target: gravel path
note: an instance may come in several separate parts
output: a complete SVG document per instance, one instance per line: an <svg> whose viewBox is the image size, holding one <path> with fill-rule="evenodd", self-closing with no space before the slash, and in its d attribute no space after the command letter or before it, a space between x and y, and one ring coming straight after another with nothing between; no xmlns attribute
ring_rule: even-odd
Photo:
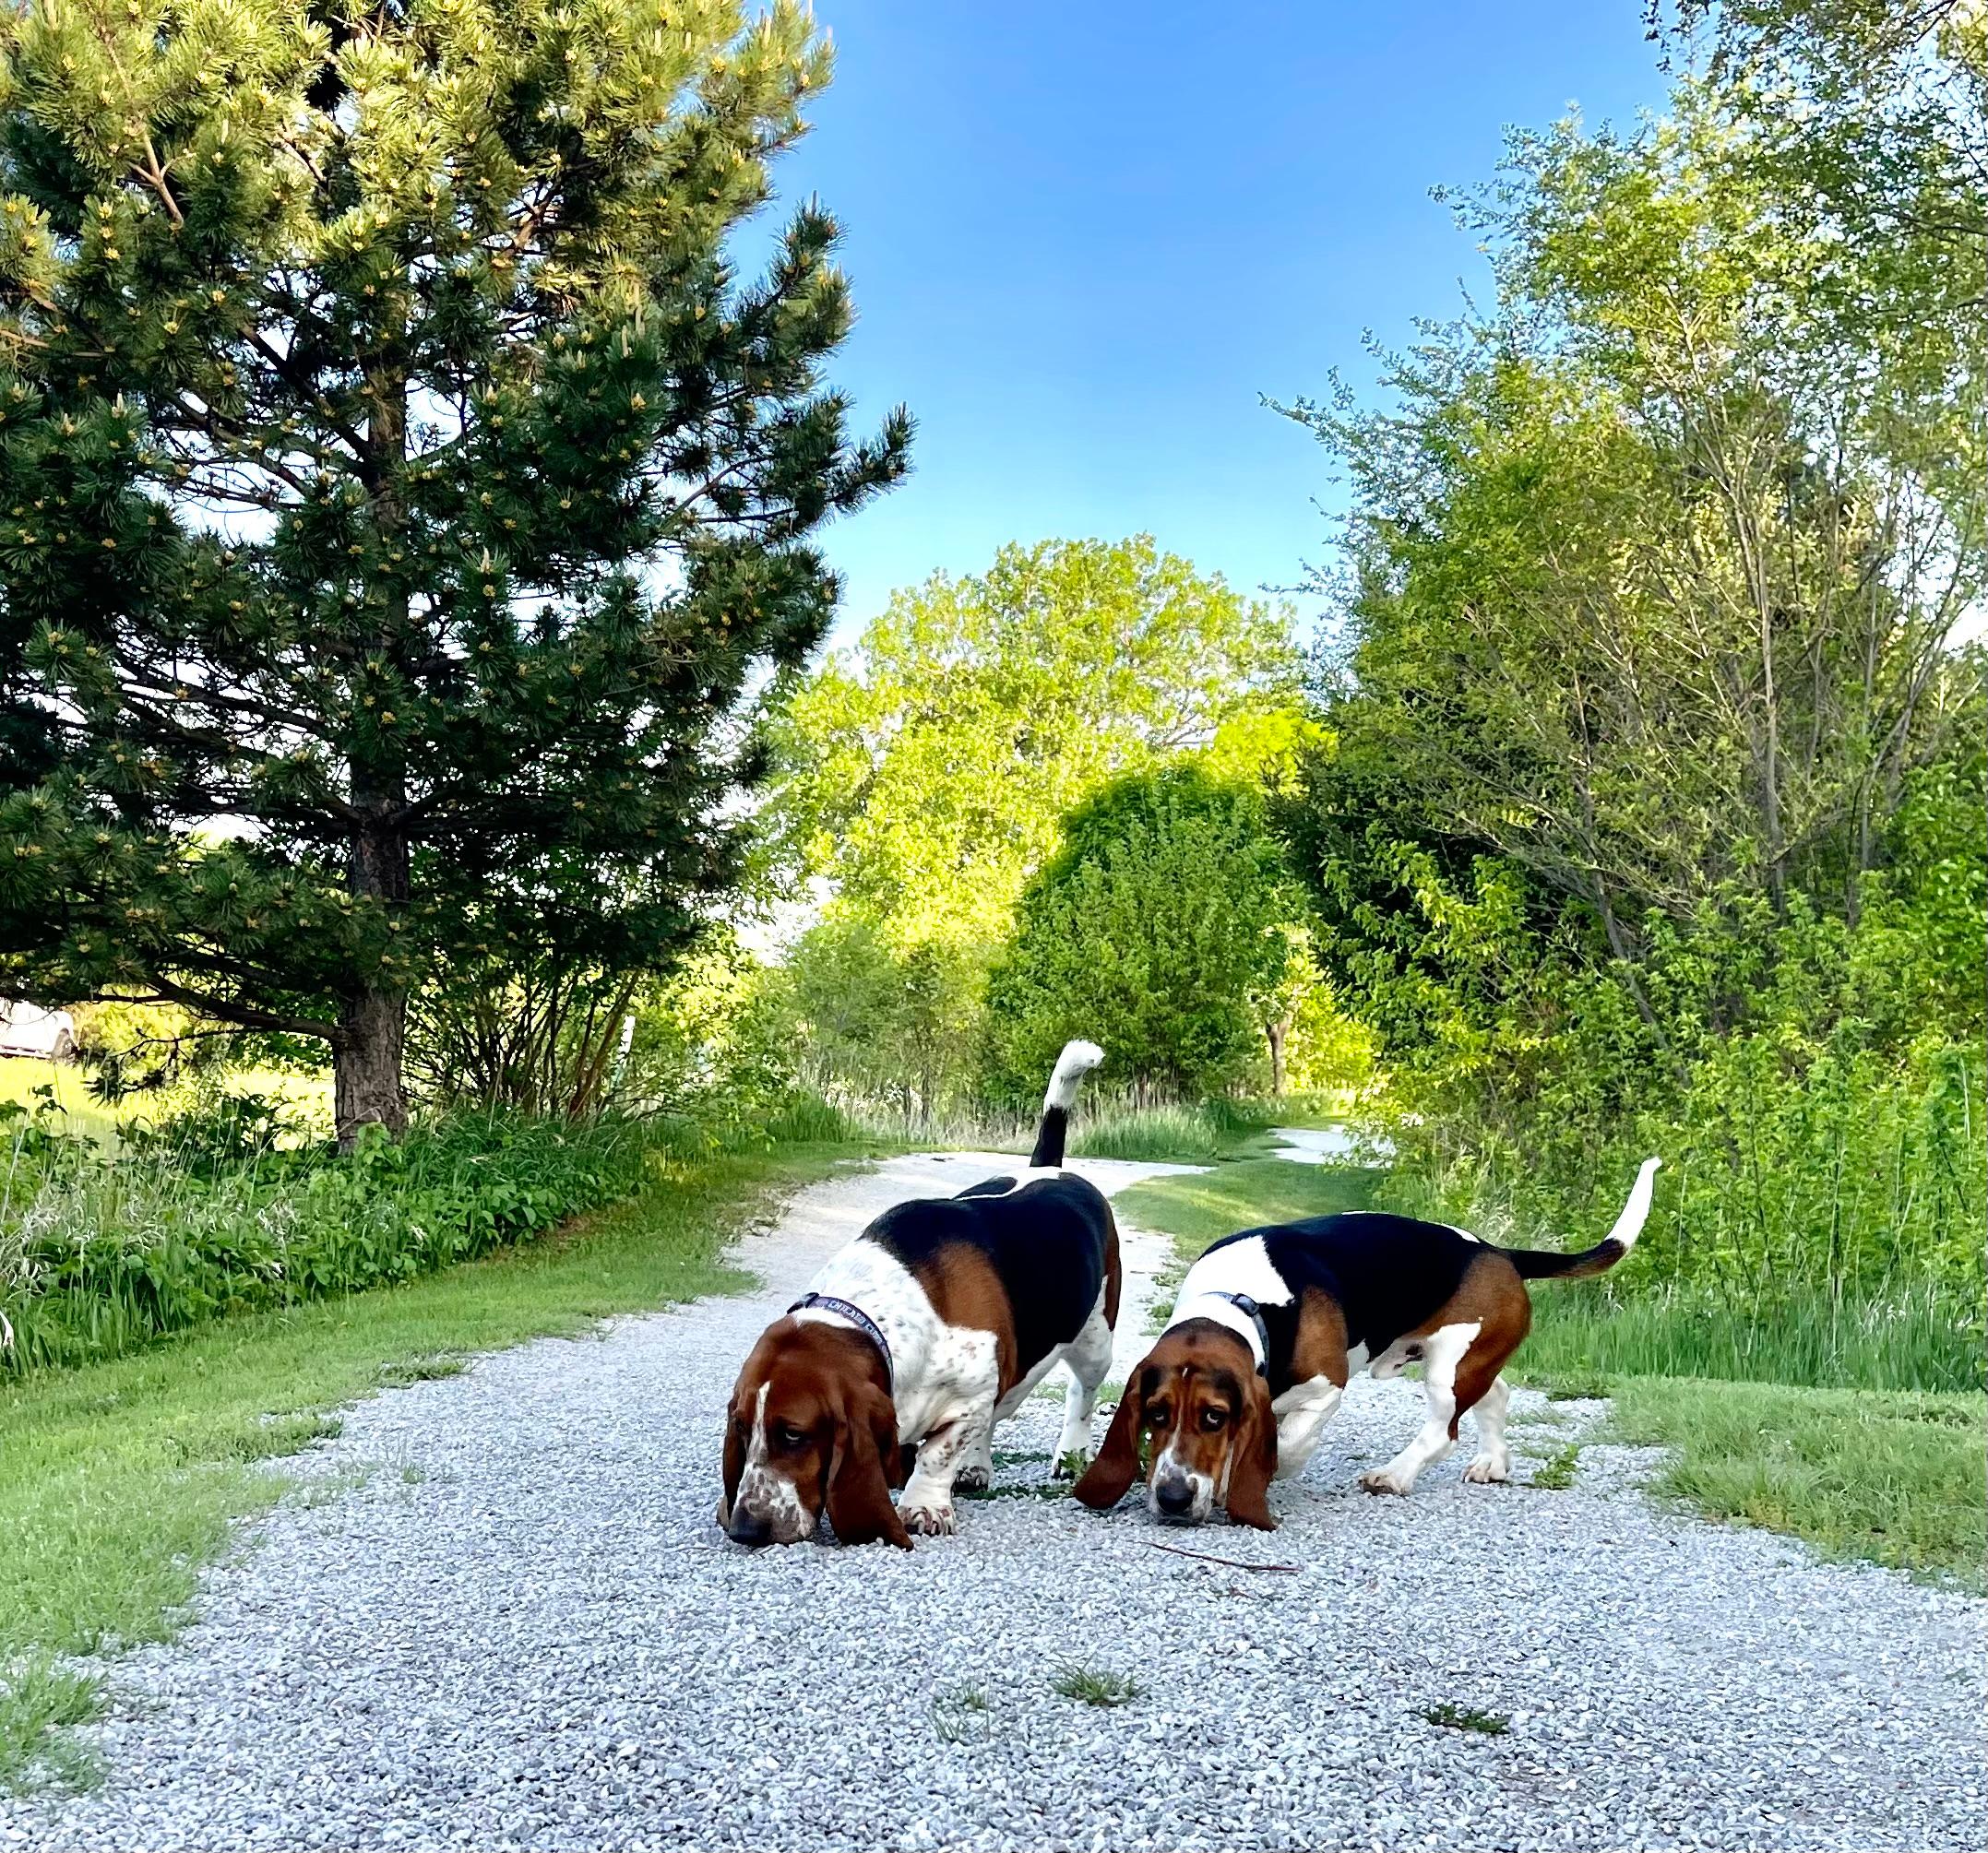
<svg viewBox="0 0 1988 1853"><path fill-rule="evenodd" d="M1129 1503L1107 1518L1038 1498L1059 1406L1041 1394L998 1437L1001 1496L962 1507L962 1534L904 1552L806 1546L746 1554L712 1525L721 1403L748 1342L827 1254L888 1200L958 1187L1004 1160L906 1158L813 1189L741 1257L768 1281L765 1293L614 1324L597 1340L539 1342L367 1403L310 1463L345 1490L280 1509L238 1560L208 1575L201 1621L177 1644L119 1663L112 1718L94 1731L111 1773L101 1791L61 1802L0 1802L0 1845L134 1848L267 1847L1959 1847L1983 1845L1982 1606L1872 1570L1825 1566L1773 1536L1720 1529L1653 1508L1634 1489L1638 1455L1590 1446L1573 1491L1462 1486L1463 1447L1403 1502L1351 1490L1361 1465L1391 1454L1420 1415L1414 1385L1358 1382L1304 1479L1272 1491L1283 1528L1161 1533ZM1115 1710L1060 1696L1052 1682L1069 1665L1132 1676L1142 1691ZM1423 1715L1445 1703L1508 1717L1504 1736L1437 1727ZM1576 1431L1600 1410L1518 1396L1514 1413ZM1078 1167L1111 1190L1160 1168L1090 1161ZM1161 1542L1292 1572L1241 1569L1160 1550ZM1137 1356L1147 1323L1137 1304L1122 1320L1123 1353ZM1127 1257L1147 1277L1161 1246L1134 1237Z"/></svg>

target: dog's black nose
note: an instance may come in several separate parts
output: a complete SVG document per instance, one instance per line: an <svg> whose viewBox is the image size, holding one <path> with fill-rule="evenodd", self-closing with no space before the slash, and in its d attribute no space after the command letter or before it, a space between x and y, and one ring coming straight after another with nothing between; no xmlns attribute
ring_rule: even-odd
<svg viewBox="0 0 1988 1853"><path fill-rule="evenodd" d="M1155 1503L1161 1513L1169 1516L1178 1517L1186 1514L1193 1505L1194 1496L1192 1486L1186 1480L1163 1480L1155 1485L1154 1491Z"/></svg>
<svg viewBox="0 0 1988 1853"><path fill-rule="evenodd" d="M769 1544L773 1538L771 1524L763 1517L735 1509L727 1528L729 1538L746 1546L756 1548Z"/></svg>

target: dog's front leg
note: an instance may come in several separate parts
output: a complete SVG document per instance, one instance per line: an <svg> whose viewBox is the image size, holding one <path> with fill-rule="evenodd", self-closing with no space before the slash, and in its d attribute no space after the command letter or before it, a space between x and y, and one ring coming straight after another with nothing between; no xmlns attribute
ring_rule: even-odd
<svg viewBox="0 0 1988 1853"><path fill-rule="evenodd" d="M953 1482L955 1491L971 1494L986 1491L992 1485L994 1467L992 1445L992 1425L981 1436L973 1451L963 1458Z"/></svg>
<svg viewBox="0 0 1988 1853"><path fill-rule="evenodd" d="M1321 1376L1296 1385L1277 1399L1272 1408L1278 1419L1278 1461L1275 1478L1280 1480L1294 1478L1303 1470L1316 1448L1324 1427L1339 1407L1343 1395L1342 1387Z"/></svg>
<svg viewBox="0 0 1988 1853"><path fill-rule="evenodd" d="M961 1467L986 1452L991 1461L992 1410L963 1412L929 1432L920 1447L913 1470L899 1500L899 1514L908 1531L929 1536L951 1535L958 1529L952 1492Z"/></svg>
<svg viewBox="0 0 1988 1853"><path fill-rule="evenodd" d="M1103 1312L1103 1296L1101 1290L1099 1303L1077 1338L1065 1351L1063 1361L1070 1378L1065 1392L1065 1415L1053 1466L1053 1477L1078 1479L1091 1457L1091 1430L1099 1389L1109 1373L1113 1351L1113 1334Z"/></svg>

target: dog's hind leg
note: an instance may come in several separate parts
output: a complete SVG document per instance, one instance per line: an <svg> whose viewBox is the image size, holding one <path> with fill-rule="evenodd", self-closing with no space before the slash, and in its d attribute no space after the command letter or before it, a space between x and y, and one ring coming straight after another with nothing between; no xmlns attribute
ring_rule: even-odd
<svg viewBox="0 0 1988 1853"><path fill-rule="evenodd" d="M1056 1447L1054 1477L1076 1479L1091 1459L1091 1430L1099 1389L1110 1372L1114 1338L1101 1301L1064 1356L1063 1362L1068 1374L1063 1426Z"/></svg>
<svg viewBox="0 0 1988 1853"><path fill-rule="evenodd" d="M1504 1482L1510 1478L1510 1454L1504 1436L1510 1390L1502 1375L1494 1376L1477 1402L1474 1410L1479 1440L1479 1451L1464 1470L1464 1480L1475 1483ZM1463 1410L1462 1393L1466 1385L1459 1380L1458 1390L1459 1417Z"/></svg>
<svg viewBox="0 0 1988 1853"><path fill-rule="evenodd" d="M1362 1476L1360 1483L1369 1492L1408 1494L1423 1468L1446 1457L1454 1449L1458 1405L1456 1392L1458 1367L1482 1330L1478 1322L1444 1325L1420 1339L1427 1414L1421 1431L1387 1466Z"/></svg>

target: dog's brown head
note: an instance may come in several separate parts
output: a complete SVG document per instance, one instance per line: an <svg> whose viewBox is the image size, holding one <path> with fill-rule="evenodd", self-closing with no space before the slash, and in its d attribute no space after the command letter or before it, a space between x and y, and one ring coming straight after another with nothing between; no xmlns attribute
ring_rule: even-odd
<svg viewBox="0 0 1988 1853"><path fill-rule="evenodd" d="M1203 1523L1220 1504L1234 1522L1271 1530L1277 1525L1267 1505L1267 1492L1277 1461L1277 1431L1267 1384L1256 1372L1250 1348L1237 1334L1209 1320L1188 1320L1166 1332L1130 1378L1098 1456L1074 1490L1078 1499L1100 1511L1116 1503L1138 1474L1141 1439L1150 1435L1147 1502L1156 1516L1178 1523Z"/></svg>
<svg viewBox="0 0 1988 1853"><path fill-rule="evenodd" d="M909 1550L911 1543L888 1494L901 1478L897 1420L881 1360L870 1341L856 1332L789 1316L767 1329L745 1362L732 1396L723 1450L723 1491L717 1520L733 1540L751 1546L793 1543L812 1536L825 1509L839 1540L851 1545L882 1539Z"/></svg>

